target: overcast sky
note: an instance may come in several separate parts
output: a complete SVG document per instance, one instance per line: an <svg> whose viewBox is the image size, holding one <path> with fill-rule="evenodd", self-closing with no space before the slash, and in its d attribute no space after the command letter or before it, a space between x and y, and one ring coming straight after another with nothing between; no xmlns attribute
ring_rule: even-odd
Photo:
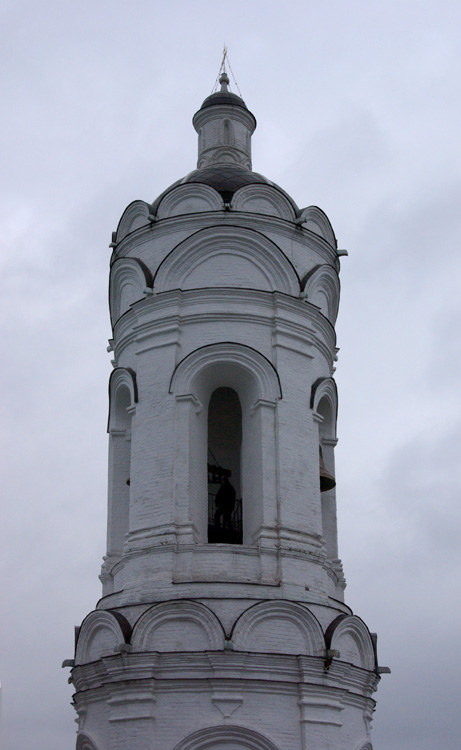
<svg viewBox="0 0 461 750"><path fill-rule="evenodd" d="M196 137L190 119L214 85L225 40L241 94L259 122L253 138L253 168L282 186L301 207L314 204L325 210L348 257L342 260L342 295L338 325L339 437L337 467L340 551L348 583L345 600L378 636L380 663L393 669L381 679L373 728L374 750L458 750L461 731L459 700L461 419L459 398L461 285L460 212L460 0L212 1L3 0L0 21L2 133L0 222L1 254L0 294L3 364L3 563L2 662L4 750L71 750L75 744L74 714L63 659L73 657L73 629L95 605L101 593L98 575L105 548L107 447L106 423L110 325L107 306L108 244L123 210L134 198L149 201L196 166Z"/></svg>

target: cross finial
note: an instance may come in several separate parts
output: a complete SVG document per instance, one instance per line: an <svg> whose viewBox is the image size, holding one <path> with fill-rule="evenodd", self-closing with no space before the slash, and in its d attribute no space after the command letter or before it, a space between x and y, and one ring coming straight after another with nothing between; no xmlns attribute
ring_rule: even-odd
<svg viewBox="0 0 461 750"><path fill-rule="evenodd" d="M226 75L226 66L227 48L224 42L223 49L223 55L220 69L219 74L224 73L222 74Z"/></svg>
<svg viewBox="0 0 461 750"><path fill-rule="evenodd" d="M228 93L228 87L230 82L226 71L226 67L227 49L226 45L224 43L223 50L223 55L219 73L219 82L221 85L221 92Z"/></svg>
<svg viewBox="0 0 461 750"><path fill-rule="evenodd" d="M229 93L229 88L230 80L227 74L226 65L226 61L233 78L234 82L239 92L241 98L241 93L229 62L227 46L224 43L223 50L223 54L221 63L217 79L216 79L214 87L211 93L215 93L218 85L218 79L221 86L220 92Z"/></svg>

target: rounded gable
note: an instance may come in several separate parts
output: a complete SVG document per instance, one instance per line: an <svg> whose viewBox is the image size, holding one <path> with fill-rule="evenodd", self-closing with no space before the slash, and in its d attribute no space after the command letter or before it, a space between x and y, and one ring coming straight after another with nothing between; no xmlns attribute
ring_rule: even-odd
<svg viewBox="0 0 461 750"><path fill-rule="evenodd" d="M339 655L338 659L364 669L372 671L376 671L376 658L375 651L369 630L363 621L358 617L354 615L339 615L329 626L326 632L327 647L339 651Z"/></svg>
<svg viewBox="0 0 461 750"><path fill-rule="evenodd" d="M93 662L105 656L112 656L119 650L120 644L129 641L131 630L129 623L120 613L111 611L97 611L89 613L83 622L79 632L76 648L75 663L77 665Z"/></svg>
<svg viewBox="0 0 461 750"><path fill-rule="evenodd" d="M311 304L319 308L321 312L330 322L334 327L336 320L339 306L340 290L340 284L338 274L334 268L328 264L324 264L316 266L308 272L302 280L301 285L304 292L304 298Z"/></svg>
<svg viewBox="0 0 461 750"><path fill-rule="evenodd" d="M249 185L267 185L275 189L289 201L296 215L299 211L293 199L280 187L261 174L250 170L237 164L225 163L219 163L194 170L171 185L154 200L151 207L151 213L156 214L160 205L168 194L180 185L191 184L207 185L220 194L225 203L230 203L235 193L242 188Z"/></svg>
<svg viewBox="0 0 461 750"><path fill-rule="evenodd" d="M293 203L281 190L274 186L269 184L249 184L238 189L233 198L231 206L233 210L262 214L273 216L287 220L294 221L296 217L296 212Z"/></svg>
<svg viewBox="0 0 461 750"><path fill-rule="evenodd" d="M130 233L142 227L147 225L149 221L148 217L150 213L150 208L149 204L141 200L136 200L127 206L120 219L116 232L116 241L119 242Z"/></svg>
<svg viewBox="0 0 461 750"><path fill-rule="evenodd" d="M115 260L110 269L109 284L109 305L111 322L113 327L118 319L130 308L130 305L142 298L146 288L152 288L153 282L152 274L145 264L140 259L129 257L123 257Z"/></svg>
<svg viewBox="0 0 461 750"><path fill-rule="evenodd" d="M162 219L185 214L222 210L223 206L222 198L216 190L205 184L181 184L174 187L164 195L158 206L157 215L157 219Z"/></svg>
<svg viewBox="0 0 461 750"><path fill-rule="evenodd" d="M204 605L197 602L185 600L173 601L155 605L142 614L134 626L132 640L132 651L137 652L149 651L166 652L173 652L178 651L187 652L223 650L224 646L224 632L218 619L214 613Z"/></svg>
<svg viewBox="0 0 461 750"><path fill-rule="evenodd" d="M311 656L323 656L325 648L324 637L319 623L313 614L301 605L286 601L271 601L254 605L245 611L236 622L232 635L234 650L241 651L267 653L301 654Z"/></svg>
<svg viewBox="0 0 461 750"><path fill-rule="evenodd" d="M300 287L299 278L292 264L276 244L256 231L233 226L218 226L201 230L177 245L162 262L157 270L154 280L154 292L161 292L173 289L187 289L217 287L252 288L271 292L277 291L298 297Z"/></svg>
<svg viewBox="0 0 461 750"><path fill-rule="evenodd" d="M300 213L299 219L302 220L303 225L305 228L322 237L335 249L337 246L337 241L331 224L325 213L318 206L310 206L303 209Z"/></svg>

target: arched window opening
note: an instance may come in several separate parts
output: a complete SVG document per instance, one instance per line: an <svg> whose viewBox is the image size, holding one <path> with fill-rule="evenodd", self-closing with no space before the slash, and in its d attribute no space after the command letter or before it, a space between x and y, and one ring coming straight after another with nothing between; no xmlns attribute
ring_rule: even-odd
<svg viewBox="0 0 461 750"><path fill-rule="evenodd" d="M333 489L336 484L334 476L334 460L333 447L336 442L333 438L334 434L333 429L333 418L331 405L325 397L320 400L317 410L318 414L323 418L319 426L319 444L320 466L320 486L321 492L327 491Z"/></svg>
<svg viewBox="0 0 461 750"><path fill-rule="evenodd" d="M230 387L220 387L213 391L209 402L208 415L208 542L215 543L242 544L241 458L242 432L242 410L237 392Z"/></svg>
<svg viewBox="0 0 461 750"><path fill-rule="evenodd" d="M129 411L131 403L130 390L125 386L120 386L116 391L113 417L110 429L110 450L109 463L110 467L109 484L109 511L107 548L108 546L108 556L121 556L123 549L124 539L129 527L130 468L131 460L131 415Z"/></svg>
<svg viewBox="0 0 461 750"><path fill-rule="evenodd" d="M229 540L227 533L224 543L257 547L266 536L266 531L278 523L278 512L276 472L277 460L276 423L275 419L277 402L282 396L277 372L271 363L256 350L232 341L203 346L186 356L177 366L171 378L170 391L176 398L177 413L182 416L175 421L175 467L174 502L176 519L190 529L190 536L199 546L207 541L217 543L213 533L214 513L208 514L207 493L216 494L220 483L207 481L214 478L207 473L207 464L231 471L230 481L236 491L236 501L242 497L242 520L238 535ZM220 527L224 524L220 516Z"/></svg>
<svg viewBox="0 0 461 750"><path fill-rule="evenodd" d="M319 427L319 452L320 474L320 488L322 500L322 532L329 559L336 558L338 553L337 546L337 522L336 513L334 451L334 447L336 443L334 424L335 419L330 401L324 396L318 404L317 412L322 418Z"/></svg>

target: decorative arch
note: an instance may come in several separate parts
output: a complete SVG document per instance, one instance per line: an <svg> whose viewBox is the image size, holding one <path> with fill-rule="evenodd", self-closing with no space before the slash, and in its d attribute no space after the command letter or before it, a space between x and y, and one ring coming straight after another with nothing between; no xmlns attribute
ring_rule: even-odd
<svg viewBox="0 0 461 750"><path fill-rule="evenodd" d="M368 629L364 622L358 617L354 615L339 615L329 626L325 635L328 649L337 649L340 653L339 660L350 663L358 667L371 671L376 671L376 658L373 643Z"/></svg>
<svg viewBox="0 0 461 750"><path fill-rule="evenodd" d="M142 298L144 290L153 286L153 278L151 272L147 267L140 259L134 258L123 257L117 259L112 265L110 270L109 285L109 302L111 322L113 327L120 316L129 309L131 304Z"/></svg>
<svg viewBox="0 0 461 750"><path fill-rule="evenodd" d="M337 272L328 264L317 265L306 274L301 283L302 288L309 303L319 307L323 315L334 325L338 314L340 291L340 284Z"/></svg>
<svg viewBox="0 0 461 750"><path fill-rule="evenodd" d="M118 428L116 411L117 395L121 389L126 388L129 395L129 400L128 407L133 409L138 401L138 392L136 374L132 368L124 368L120 367L114 369L110 375L108 388L109 392L109 414L107 432Z"/></svg>
<svg viewBox="0 0 461 750"><path fill-rule="evenodd" d="M172 651L209 651L224 650L224 632L220 622L214 613L204 605L198 602L183 600L173 602L167 602L155 605L142 614L134 626L132 640L132 650L136 652L151 651L167 652Z"/></svg>
<svg viewBox="0 0 461 750"><path fill-rule="evenodd" d="M102 572L104 587L104 594L111 593L113 582L111 571L113 566L120 558L123 552L125 537L129 529L131 470L131 440L132 418L138 398L136 374L131 368L117 368L112 371L109 381L109 412L108 421L109 443L108 492L108 518L107 551Z"/></svg>
<svg viewBox="0 0 461 750"><path fill-rule="evenodd" d="M223 202L221 197L218 192L209 186L197 183L177 185L163 197L159 205L157 212L157 219L169 218L177 215L223 210Z"/></svg>
<svg viewBox="0 0 461 750"><path fill-rule="evenodd" d="M278 750L277 746L271 741L258 732L248 728L234 725L228 725L224 726L217 726L199 730L190 735L175 746L174 750Z"/></svg>
<svg viewBox="0 0 461 750"><path fill-rule="evenodd" d="M244 163L239 152L231 146L221 146L221 147L213 149L212 153L206 155L201 159L199 164L197 165L199 170L203 166L207 166L210 164L219 164L223 163L238 164L238 165L243 164L249 168L248 161Z"/></svg>
<svg viewBox="0 0 461 750"><path fill-rule="evenodd" d="M244 611L234 626L232 637L234 649L238 651L247 651L265 653L277 653L300 654L312 656L324 656L325 644L323 633L319 622L310 611L298 604L285 601L271 601L257 604Z"/></svg>
<svg viewBox="0 0 461 750"><path fill-rule="evenodd" d="M334 378L318 378L312 386L311 391L310 406L313 411L313 416L318 425L319 459L323 461L325 467L330 476L335 477L335 467L334 448L337 442L337 412L338 404L337 389ZM336 499L335 486L322 485L321 489L322 535L327 555L336 570L338 562L337 521Z"/></svg>
<svg viewBox="0 0 461 750"><path fill-rule="evenodd" d="M95 661L104 656L114 655L121 643L129 642L131 628L127 620L119 613L111 610L103 611L99 610L91 613L85 618L80 629L76 649L75 664L79 665Z"/></svg>
<svg viewBox="0 0 461 750"><path fill-rule="evenodd" d="M243 211L273 216L290 221L294 221L296 217L295 211L292 204L276 187L265 184L251 184L242 187L235 193L232 202L232 209L236 211Z"/></svg>
<svg viewBox="0 0 461 750"><path fill-rule="evenodd" d="M130 203L121 216L116 232L116 241L119 242L130 233L148 224L149 222L148 217L150 212L150 208L149 204L141 200L137 200Z"/></svg>
<svg viewBox="0 0 461 750"><path fill-rule="evenodd" d="M303 225L305 228L322 237L335 249L337 246L337 241L331 224L325 213L318 206L309 206L301 211L299 219L304 219Z"/></svg>
<svg viewBox="0 0 461 750"><path fill-rule="evenodd" d="M313 384L311 390L310 407L315 413L319 413L320 403L325 400L328 404L331 415L331 421L328 438L336 439L336 430L338 406L338 398L337 387L334 379L330 377L324 377L316 380Z"/></svg>
<svg viewBox="0 0 461 750"><path fill-rule="evenodd" d="M179 363L172 375L169 389L176 399L175 440L175 492L174 499L177 522L189 527L191 536L196 542L205 543L208 538L207 528L208 520L207 502L208 494L207 457L208 406L211 395L217 388L231 388L237 393L241 408L241 427L242 431L240 459L242 511L242 545L255 545L266 523L275 524L277 519L276 444L275 409L282 395L278 375L273 365L261 354L250 347L232 342L221 342L199 348L192 352Z"/></svg>
<svg viewBox="0 0 461 750"><path fill-rule="evenodd" d="M372 743L367 739L368 740L363 740L356 746L355 750L373 750Z"/></svg>
<svg viewBox="0 0 461 750"><path fill-rule="evenodd" d="M207 287L220 287L253 288L269 291L278 291L294 296L299 296L300 284L298 275L293 265L276 244L257 231L234 226L216 226L200 230L180 243L167 255L158 268L154 280L154 291L161 292L173 289L189 289Z"/></svg>
<svg viewBox="0 0 461 750"><path fill-rule="evenodd" d="M76 750L98 750L96 745L90 737L86 734L79 733L77 737Z"/></svg>
<svg viewBox="0 0 461 750"><path fill-rule="evenodd" d="M231 365L245 371L252 377L256 386L257 399L275 404L282 396L279 378L278 374L271 362L254 349L245 345L229 342L208 345L197 349L185 357L177 366L171 378L169 391L177 396L182 396L193 392L195 380L200 373L208 369L222 370L223 365L230 369ZM218 385L227 385L220 381Z"/></svg>

